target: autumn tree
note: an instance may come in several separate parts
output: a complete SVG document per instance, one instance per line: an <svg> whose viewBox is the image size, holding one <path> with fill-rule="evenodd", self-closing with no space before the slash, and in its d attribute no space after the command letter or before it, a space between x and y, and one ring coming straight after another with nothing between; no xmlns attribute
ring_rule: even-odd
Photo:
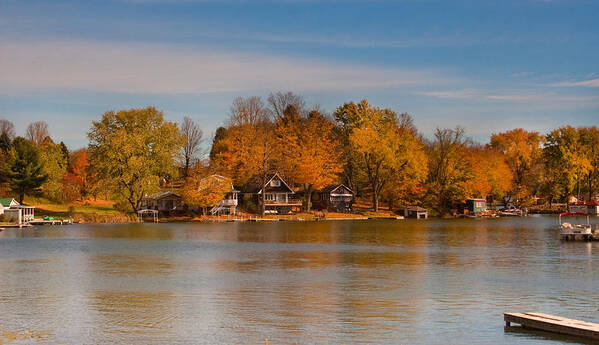
<svg viewBox="0 0 599 345"><path fill-rule="evenodd" d="M342 175L344 184L345 184L356 193L360 195L360 189L363 183L367 183L367 178L364 173L364 169L361 155L354 151L350 143L350 136L354 129L360 126L367 111L368 103L364 101L358 103L350 102L343 105L337 108L333 115L336 123L335 132L342 149L342 161L344 162Z"/></svg>
<svg viewBox="0 0 599 345"><path fill-rule="evenodd" d="M412 179L418 179L423 180L426 173L426 159L423 148L411 127L402 126L401 117L391 110L373 107L364 99L358 106L352 102L346 104L336 111L337 114L344 113L354 119L355 127L350 131L349 138L350 148L357 153L363 165L371 189L374 212L379 210L379 199L384 188L392 181L400 183Z"/></svg>
<svg viewBox="0 0 599 345"><path fill-rule="evenodd" d="M429 203L433 205L439 212L445 212L455 206L457 201L461 200L468 196L468 192L466 189L466 183L471 177L470 166L466 159L468 146L471 142L466 136L463 128L458 127L454 129L443 129L437 128L434 134L434 138L427 143L428 169L428 174L427 181L429 193Z"/></svg>
<svg viewBox="0 0 599 345"><path fill-rule="evenodd" d="M0 136L0 155L3 155L8 153L9 152L12 145L12 141L8 135L9 134L3 133Z"/></svg>
<svg viewBox="0 0 599 345"><path fill-rule="evenodd" d="M44 163L43 171L47 178L46 182L41 186L41 190L44 196L53 201L60 202L63 200L63 186L62 182L68 166L68 160L64 153L63 148L60 144L56 144L47 136L39 147L40 149L40 158Z"/></svg>
<svg viewBox="0 0 599 345"><path fill-rule="evenodd" d="M235 98L231 107L227 123L228 127L237 126L251 125L253 126L265 122L267 119L267 110L263 102L260 97L253 96L245 98L241 97Z"/></svg>
<svg viewBox="0 0 599 345"><path fill-rule="evenodd" d="M191 118L186 116L180 126L180 134L183 139L183 144L181 150L181 154L183 162L183 177L185 178L189 175L189 170L195 163L201 159L203 152L202 152L203 132L197 123L194 122Z"/></svg>
<svg viewBox="0 0 599 345"><path fill-rule="evenodd" d="M227 121L229 125L221 139L213 144L219 146L217 151L213 150L214 158L210 160L214 170L221 174L234 177L234 182L238 185L243 185L256 175L266 184L268 176L276 169L277 139L275 135L273 123L265 116L266 112L262 102L257 97L254 103L258 105L262 104L262 108L255 108L252 113L260 116L258 118L245 116L243 112L232 111ZM262 215L265 211L264 192L262 198ZM233 105L232 109L237 109L237 99Z"/></svg>
<svg viewBox="0 0 599 345"><path fill-rule="evenodd" d="M277 121L285 116L285 112L289 107L293 107L298 114L298 115L303 116L305 112L305 101L302 96L295 94L291 92L277 92L273 93L270 93L267 99L268 105L267 112L270 116L272 120Z"/></svg>
<svg viewBox="0 0 599 345"><path fill-rule="evenodd" d="M189 205L201 207L204 211L203 213L207 215L207 208L215 205L221 201L226 195L228 193L232 191L232 181L231 179L216 175L204 176L200 171L196 171L187 178L182 190L182 197L184 202Z"/></svg>
<svg viewBox="0 0 599 345"><path fill-rule="evenodd" d="M48 125L45 121L38 121L29 124L26 131L26 138L37 145L37 146L41 146L48 136L49 138Z"/></svg>
<svg viewBox="0 0 599 345"><path fill-rule="evenodd" d="M554 180L546 182L558 185L562 196L570 196L575 194L579 196L583 184L586 177L592 169L592 164L578 130L570 126L565 126L550 132L545 138L545 145L543 150L547 169Z"/></svg>
<svg viewBox="0 0 599 345"><path fill-rule="evenodd" d="M6 177L10 190L18 196L19 203L23 202L25 195L38 195L41 191L40 187L45 183L48 177L44 172L44 166L40 156L39 149L30 140L19 137L13 141L13 147L9 153L8 161L4 168L2 175Z"/></svg>
<svg viewBox="0 0 599 345"><path fill-rule="evenodd" d="M305 212L310 212L313 191L323 188L333 183L338 179L338 175L341 171L341 154L339 145L333 133L334 124L317 110L311 111L306 117L302 117L295 106L289 105L283 116L276 122L276 133L279 141L280 155L279 162L280 170L289 180L302 185L305 194L304 207Z"/></svg>
<svg viewBox="0 0 599 345"><path fill-rule="evenodd" d="M221 144L221 140L225 138L227 135L227 128L225 127L218 127L215 132L213 136L212 143L210 150L209 156L210 164L213 165L213 162L216 162L218 154L222 152L223 148Z"/></svg>
<svg viewBox="0 0 599 345"><path fill-rule="evenodd" d="M65 200L77 200L85 197L88 193L88 176L87 172L89 165L87 158L87 153L86 149L81 149L73 152L71 155L71 159L66 173L63 178L62 185L63 183L63 192Z"/></svg>
<svg viewBox="0 0 599 345"><path fill-rule="evenodd" d="M491 197L495 199L504 197L511 190L513 177L509 166L504 159L503 155L492 149L483 147L479 145L473 145L464 150L464 159L468 163L469 177L464 183L466 195L474 197L479 197L484 198Z"/></svg>
<svg viewBox="0 0 599 345"><path fill-rule="evenodd" d="M540 169L542 165L542 152L541 147L542 139L538 132L531 132L520 128L501 133L491 135L490 147L503 156L510 169L513 180L512 188L509 189L504 197L505 202L515 199L523 200L535 193L535 185L539 178Z"/></svg>
<svg viewBox="0 0 599 345"><path fill-rule="evenodd" d="M599 128L593 126L591 127L583 127L578 129L585 156L590 164L586 177L585 188L588 196L588 200L593 200L593 197L599 193Z"/></svg>
<svg viewBox="0 0 599 345"><path fill-rule="evenodd" d="M131 205L133 212L138 210L144 195L159 191L159 180L175 174L175 161L182 143L180 135L176 124L164 120L162 112L153 107L148 107L115 112L111 111L104 113L100 121L94 121L88 136L90 140L88 151L90 165L105 188L109 188L116 197L127 201Z"/></svg>
<svg viewBox="0 0 599 345"><path fill-rule="evenodd" d="M15 136L15 128L14 124L10 121L5 119L0 119L0 136L2 135L6 135L11 141L14 140Z"/></svg>

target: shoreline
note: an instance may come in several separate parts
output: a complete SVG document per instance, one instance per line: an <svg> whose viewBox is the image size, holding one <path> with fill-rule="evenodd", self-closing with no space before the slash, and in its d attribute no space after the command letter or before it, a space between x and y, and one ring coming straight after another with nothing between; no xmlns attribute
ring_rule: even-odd
<svg viewBox="0 0 599 345"><path fill-rule="evenodd" d="M258 216L246 217L220 217L212 216L208 217L204 216L200 217L166 217L160 218L158 222L146 221L139 221L132 216L122 216L118 217L95 215L88 217L84 217L80 218L76 216L70 218L58 217L54 218L57 222L62 220L66 222L62 225L81 224L116 224L155 223L223 223L246 222L310 222L333 221L384 220L398 220L417 219L415 218L405 218L402 216L373 216L359 215L348 217L340 217L340 216L321 218L322 217L286 217L284 216L276 218L271 216L263 218ZM481 219L514 218L512 217L465 217L461 216L451 217L439 217L428 217L432 220L463 219ZM46 225L48 224L2 224L0 228L8 229L11 228L22 228ZM530 212L529 215L552 215L559 214L559 210L550 212Z"/></svg>

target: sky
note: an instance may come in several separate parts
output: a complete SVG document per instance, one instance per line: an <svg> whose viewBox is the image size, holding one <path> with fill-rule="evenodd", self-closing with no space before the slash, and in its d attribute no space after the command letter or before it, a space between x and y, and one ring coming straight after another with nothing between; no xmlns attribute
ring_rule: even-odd
<svg viewBox="0 0 599 345"><path fill-rule="evenodd" d="M0 117L12 121L21 136L30 122L43 120L49 123L51 137L74 149L86 146L89 127L107 111L152 105L164 111L167 120L179 122L186 115L199 122L208 137L227 117L233 98L240 96L268 96L269 92L290 91L303 95L309 105L317 104L330 113L345 102L366 99L372 104L412 115L419 130L427 137L439 128L464 127L469 136L484 144L491 134L519 127L543 133L563 125L584 126L599 125L599 1L589 0L397 0L393 1L325 0L219 0L136 0L36 1L0 0Z"/></svg>

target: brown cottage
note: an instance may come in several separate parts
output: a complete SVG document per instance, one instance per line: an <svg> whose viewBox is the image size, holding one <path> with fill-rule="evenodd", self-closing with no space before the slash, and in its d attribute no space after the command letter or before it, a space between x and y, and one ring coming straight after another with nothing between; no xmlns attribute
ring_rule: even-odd
<svg viewBox="0 0 599 345"><path fill-rule="evenodd" d="M294 190L276 173L267 180L266 184L262 185L262 176L254 176L245 186L241 188L242 193L250 196L259 207L261 207L262 201L262 193L264 193L265 205L266 214L288 214L298 209L302 206L302 202L296 198Z"/></svg>
<svg viewBox="0 0 599 345"><path fill-rule="evenodd" d="M340 185L332 185L314 193L312 197L312 204L319 209L325 209L332 212L353 212L354 193L351 189L341 183Z"/></svg>
<svg viewBox="0 0 599 345"><path fill-rule="evenodd" d="M170 191L163 191L149 196L145 196L142 200L141 209L145 209L156 210L165 214L174 214L184 210L185 206L180 195Z"/></svg>

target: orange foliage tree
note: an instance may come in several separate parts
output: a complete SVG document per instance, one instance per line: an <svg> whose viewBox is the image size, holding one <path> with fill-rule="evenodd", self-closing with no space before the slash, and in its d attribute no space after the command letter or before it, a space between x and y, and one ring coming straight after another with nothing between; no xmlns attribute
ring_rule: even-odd
<svg viewBox="0 0 599 345"><path fill-rule="evenodd" d="M62 180L64 197L67 200L78 200L87 195L88 191L87 189L88 183L87 171L89 164L87 160L87 152L84 148L71 153L71 160L66 173L65 174Z"/></svg>
<svg viewBox="0 0 599 345"><path fill-rule="evenodd" d="M393 111L372 106L364 99L357 108L352 102L341 107L346 109L338 109L337 113L347 113L352 109L357 109L358 113L352 116L360 118L359 124L351 132L349 140L351 149L356 152L362 161L372 194L373 206L374 211L378 211L380 194L391 182L401 184L410 181L424 182L427 172L426 157L423 146L415 134L415 130L406 115L399 116Z"/></svg>
<svg viewBox="0 0 599 345"><path fill-rule="evenodd" d="M539 176L542 166L542 161L543 153L541 147L542 139L538 132L532 132L520 128L501 133L491 135L490 147L502 154L512 174L513 180L513 185L511 189L506 192L505 199L506 202L513 199L523 199L534 193L535 183L540 179Z"/></svg>
<svg viewBox="0 0 599 345"><path fill-rule="evenodd" d="M469 196L474 197L486 197L491 196L494 198L500 198L506 195L512 186L512 173L503 156L492 149L488 149L478 146L474 146L467 149L464 158L468 163L470 168L470 177L465 182L465 188Z"/></svg>
<svg viewBox="0 0 599 345"><path fill-rule="evenodd" d="M289 106L285 111L284 117L278 119L276 126L276 131L278 139L279 155L278 161L280 169L287 178L294 183L301 184L305 193L304 208L306 212L310 212L313 191L323 188L337 181L338 175L342 170L340 146L333 136L334 124L330 121L317 110L310 111L306 118L301 116L295 106Z"/></svg>
<svg viewBox="0 0 599 345"><path fill-rule="evenodd" d="M201 207L204 211L205 215L208 207L215 205L223 199L227 193L232 191L232 181L231 179L216 175L202 177L202 174L195 171L192 175L187 178L182 190L182 197L184 202L189 205Z"/></svg>
<svg viewBox="0 0 599 345"><path fill-rule="evenodd" d="M264 186L271 172L276 169L277 147L278 141L274 132L274 124L265 117L265 111L254 108L262 105L257 98L252 104L252 114L258 114L250 117L246 116L247 110L238 108L246 103L237 101L240 104L234 104L228 121L229 127L221 132L221 138L212 144L219 148L211 151L211 165L214 170L221 174L234 177L234 182L238 185L243 185L256 175L260 177ZM261 212L263 216L265 212L264 192L262 193L262 205Z"/></svg>

